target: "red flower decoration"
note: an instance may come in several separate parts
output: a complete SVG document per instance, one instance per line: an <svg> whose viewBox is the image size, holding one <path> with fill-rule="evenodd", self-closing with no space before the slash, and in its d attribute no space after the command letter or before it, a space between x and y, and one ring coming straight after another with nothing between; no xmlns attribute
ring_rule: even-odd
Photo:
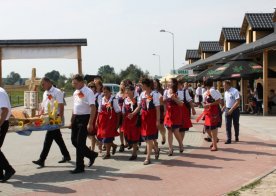
<svg viewBox="0 0 276 196"><path fill-rule="evenodd" d="M111 103L109 102L105 104L106 108L109 109L111 108Z"/></svg>
<svg viewBox="0 0 276 196"><path fill-rule="evenodd" d="M147 95L147 100L150 101L154 98L150 95L148 97Z"/></svg>
<svg viewBox="0 0 276 196"><path fill-rule="evenodd" d="M136 104L136 99L132 98L134 99L131 99L132 103L135 104Z"/></svg>
<svg viewBox="0 0 276 196"><path fill-rule="evenodd" d="M53 97L51 94L48 94L47 96L50 101Z"/></svg>
<svg viewBox="0 0 276 196"><path fill-rule="evenodd" d="M84 94L80 91L78 94L79 99L80 98L83 98L84 96Z"/></svg>

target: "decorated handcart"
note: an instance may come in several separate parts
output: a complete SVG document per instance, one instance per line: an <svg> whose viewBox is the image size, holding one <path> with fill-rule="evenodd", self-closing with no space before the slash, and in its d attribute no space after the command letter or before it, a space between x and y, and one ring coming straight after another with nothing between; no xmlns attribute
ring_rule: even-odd
<svg viewBox="0 0 276 196"><path fill-rule="evenodd" d="M31 79L26 82L29 86L29 91L24 91L24 111L16 108L12 109L12 113L9 119L10 126L8 132L15 132L21 135L30 135L34 131L42 131L49 130L47 131L55 130L61 128L68 128L64 126L64 121L58 114L58 101L53 101L47 105L48 112L46 113L40 114L38 100L38 94L37 87L40 83L40 80L36 80L36 71L34 68L32 71L32 75Z"/></svg>

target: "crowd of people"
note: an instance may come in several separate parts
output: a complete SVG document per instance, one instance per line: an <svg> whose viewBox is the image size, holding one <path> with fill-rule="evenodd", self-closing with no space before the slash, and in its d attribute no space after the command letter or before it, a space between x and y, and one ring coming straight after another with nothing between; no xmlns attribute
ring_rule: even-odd
<svg viewBox="0 0 276 196"><path fill-rule="evenodd" d="M121 153L127 148L132 149L132 153L128 160L136 160L138 155L138 149L142 142L145 142L145 151L146 157L143 163L145 165L152 163L152 151L155 159L159 159L160 147L157 141L160 131L162 146L168 141L168 156L174 156L173 139L177 141L179 154L184 152L184 141L185 133L192 127L191 116L196 114L193 99L193 92L190 85L184 81L173 78L169 80L163 89L158 79L143 78L138 85L127 79L122 81L120 85L120 91L114 96L109 86L103 86L101 79L96 79L86 84L82 75L76 74L72 79L72 85L75 89L73 96L73 109L70 126L71 130L71 141L76 150L76 164L75 169L70 172L73 174L84 172L85 166L84 161L84 157L89 159L88 167L92 166L99 153L105 152L102 159L109 159L116 153L118 148ZM232 140L231 135L232 120L233 121L235 132L235 141L239 141L239 113L240 95L237 89L233 88L230 81L223 81L225 91L223 100L220 92L213 87L213 80L207 79L204 83L205 92L198 93L203 88L199 85L195 96L200 95L198 98L204 108L203 113L199 115L198 120L204 120L204 132L208 132L207 133L211 142L210 151L218 151L218 128L221 127L222 119L222 113L225 112L227 137L226 144L230 144ZM38 160L32 162L43 168L45 165L45 161L50 150L53 141L57 142L63 157L58 163L64 163L71 160L71 158L61 134L60 129L47 131L42 151ZM55 87L49 78L45 77L41 81L41 85L44 90L41 113L47 113L49 106L53 107L54 101L58 101L58 115L63 118L64 112L64 99L63 92L59 89ZM8 130L9 124L8 120L11 113L11 108L8 95L3 88L0 88L0 112L1 116L0 123L0 148L2 145L6 134ZM0 149L0 179L3 182L7 181L15 172ZM115 136L120 138L120 146L114 143ZM89 138L90 147L87 146L87 138Z"/></svg>

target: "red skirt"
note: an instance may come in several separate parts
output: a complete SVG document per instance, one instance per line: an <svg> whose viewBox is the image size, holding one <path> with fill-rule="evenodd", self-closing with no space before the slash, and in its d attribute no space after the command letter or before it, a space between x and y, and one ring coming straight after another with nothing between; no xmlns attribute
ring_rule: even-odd
<svg viewBox="0 0 276 196"><path fill-rule="evenodd" d="M154 108L155 109L145 110L142 109L141 120L141 135L144 137L146 137L158 134L158 129L156 125L157 117L156 113L156 109Z"/></svg>
<svg viewBox="0 0 276 196"><path fill-rule="evenodd" d="M131 119L130 120L127 116L128 114L127 112L124 116L123 120L122 129L124 130L124 134L125 138L128 142L128 143L132 143L139 142L141 134L140 127L139 129L136 125L137 121L137 115L136 115Z"/></svg>
<svg viewBox="0 0 276 196"><path fill-rule="evenodd" d="M205 124L203 125L213 127L218 126L221 121L221 119L218 106L216 105L214 105L209 108L209 109L205 111Z"/></svg>
<svg viewBox="0 0 276 196"><path fill-rule="evenodd" d="M117 124L118 118L117 120L117 115L113 109L111 113L111 111L103 111L99 113L98 114L98 128L97 137L102 139L105 138L110 138L118 136L119 134L117 131Z"/></svg>
<svg viewBox="0 0 276 196"><path fill-rule="evenodd" d="M168 127L177 127L177 126L181 127L183 123L182 122L182 107L178 105L167 104L166 107L166 112L164 120L164 125Z"/></svg>
<svg viewBox="0 0 276 196"><path fill-rule="evenodd" d="M182 109L182 128L188 129L188 128L192 127L192 123L190 118L190 114L188 109L185 104L183 104Z"/></svg>

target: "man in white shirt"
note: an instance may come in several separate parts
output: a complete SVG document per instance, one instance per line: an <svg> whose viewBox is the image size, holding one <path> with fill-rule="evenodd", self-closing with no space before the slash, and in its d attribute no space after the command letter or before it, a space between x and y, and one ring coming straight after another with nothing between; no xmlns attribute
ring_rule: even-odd
<svg viewBox="0 0 276 196"><path fill-rule="evenodd" d="M198 83L197 86L196 92L195 103L199 106L197 107L202 107L202 102L203 96L202 98L203 93L202 92L202 88L200 83Z"/></svg>
<svg viewBox="0 0 276 196"><path fill-rule="evenodd" d="M72 131L71 140L77 151L76 156L76 168L70 172L73 174L80 173L84 172L84 156L91 160L88 165L90 168L93 164L99 153L92 151L86 146L86 141L88 133L93 131L93 121L95 117L96 108L95 105L95 96L92 90L85 85L83 76L76 73L72 80L72 86L76 89L73 95L73 112L71 120L71 125Z"/></svg>
<svg viewBox="0 0 276 196"><path fill-rule="evenodd" d="M53 86L53 84L49 78L45 77L41 79L41 85L42 87L45 91L43 95L43 100L41 105L42 107L42 114L44 113L48 113L48 105L49 103L52 110L54 106L54 102L57 101L58 103L58 114L63 120L64 108L63 97L63 93L57 88ZM57 163L64 163L71 160L70 155L67 149L63 139L62 136L60 129L56 129L56 130L47 131L45 138L43 148L40 157L37 161L33 161L33 163L39 165L40 167L44 167L46 158L47 158L49 152L53 141L55 141L59 147L61 152L63 156L63 159Z"/></svg>
<svg viewBox="0 0 276 196"><path fill-rule="evenodd" d="M5 137L9 127L9 121L8 121L11 114L11 107L8 95L4 89L0 87L0 132L0 179L2 182L6 182L13 174L14 176L15 171L12 166L11 166L1 150Z"/></svg>
<svg viewBox="0 0 276 196"><path fill-rule="evenodd" d="M233 122L235 133L235 141L238 142L239 140L239 119L240 113L239 109L240 101L240 95L238 90L232 87L231 86L231 81L227 80L223 82L224 90L225 90L224 94L224 98L225 106L224 105L225 113L226 126L227 138L227 142L226 140L225 144L231 144L232 133L231 132L232 124L232 120Z"/></svg>

